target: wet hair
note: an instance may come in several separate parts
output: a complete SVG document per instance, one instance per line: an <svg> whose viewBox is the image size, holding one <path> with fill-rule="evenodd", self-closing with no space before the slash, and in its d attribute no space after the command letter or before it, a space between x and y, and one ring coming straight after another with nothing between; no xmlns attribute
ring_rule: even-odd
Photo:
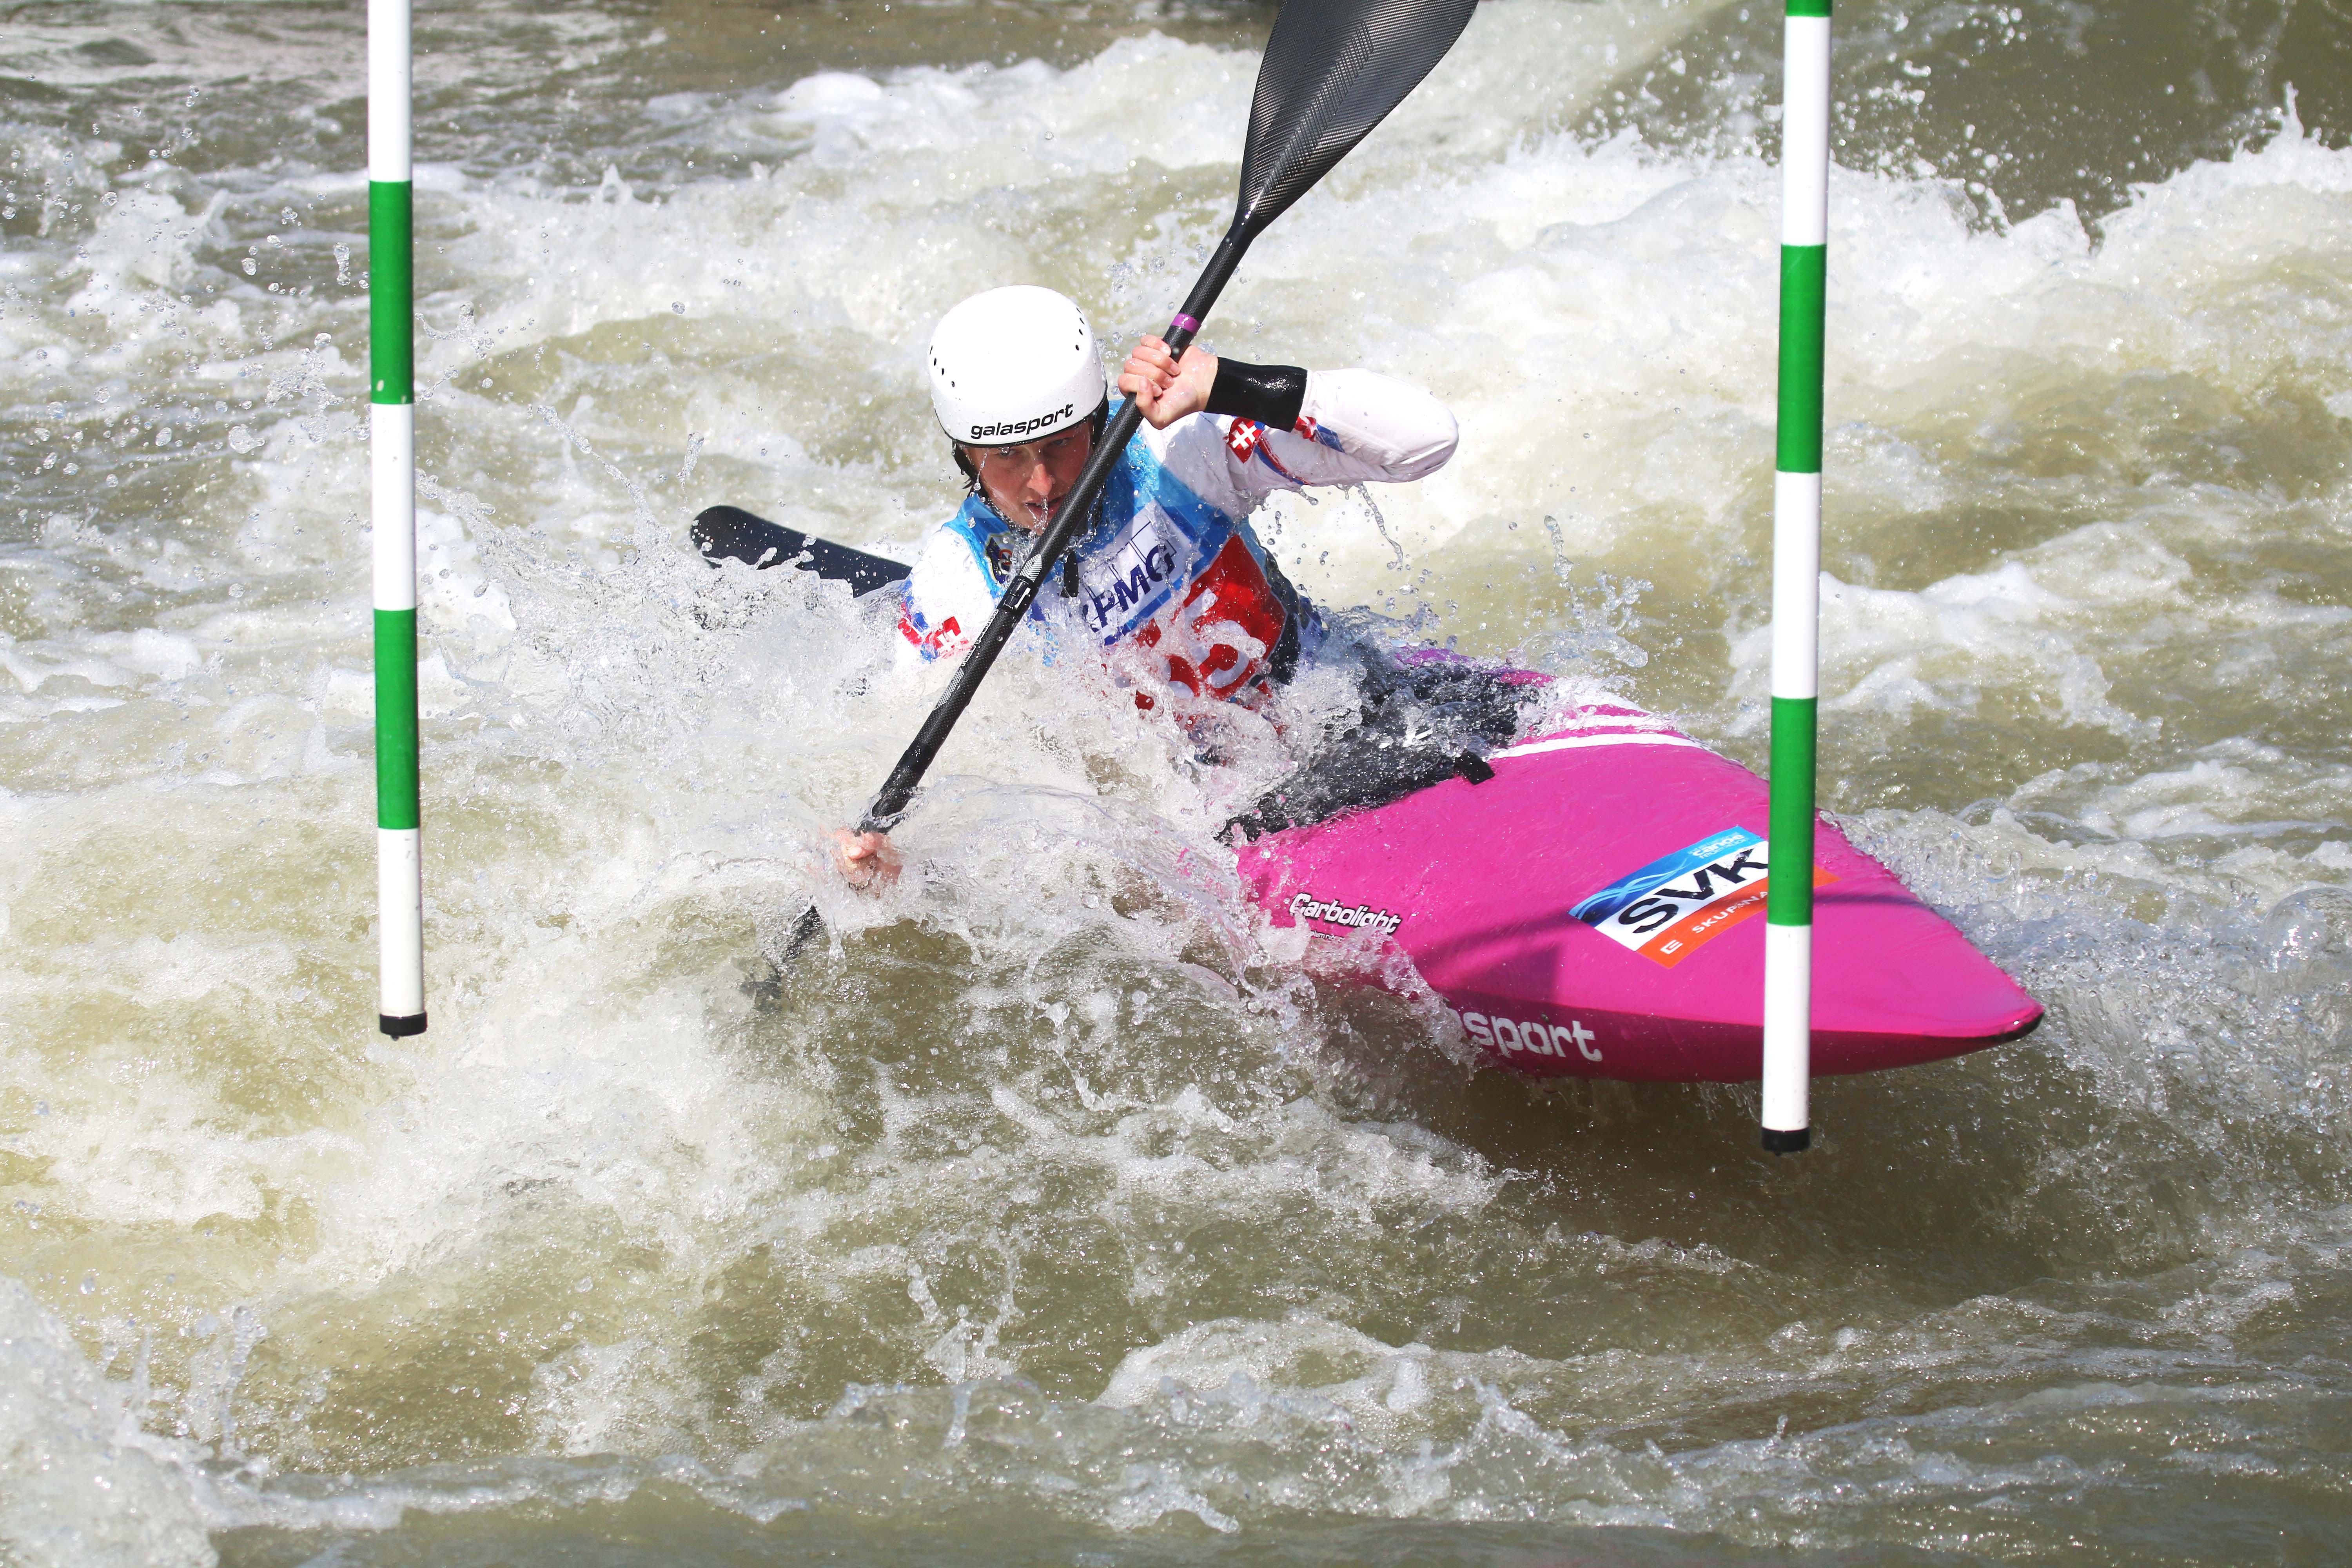
<svg viewBox="0 0 2352 1568"><path fill-rule="evenodd" d="M963 444L950 439L950 456L963 479L967 495L982 494L982 488L976 467L966 454ZM1100 443L1108 421L1108 393L1088 419L1092 439L1090 446Z"/></svg>

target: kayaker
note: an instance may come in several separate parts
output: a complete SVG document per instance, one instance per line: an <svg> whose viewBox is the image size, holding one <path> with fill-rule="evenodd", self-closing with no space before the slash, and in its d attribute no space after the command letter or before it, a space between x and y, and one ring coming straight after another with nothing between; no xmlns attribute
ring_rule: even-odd
<svg viewBox="0 0 2352 1568"><path fill-rule="evenodd" d="M1362 369L1324 371L1249 364L1192 346L1177 361L1160 338L1144 336L1121 368L1117 389L1139 404L1145 423L1103 489L1095 525L1075 547L1076 573L1058 572L1029 613L1047 639L1089 637L1109 650L1113 668L1146 709L1174 694L1257 704L1324 641L1324 623L1265 551L1246 520L1276 489L1418 479L1444 466L1455 448L1456 422L1442 404L1413 387ZM986 621L1010 576L1077 479L1111 414L1108 387L1088 321L1075 302L1048 289L1018 285L977 294L951 309L937 326L928 357L933 406L970 492L959 511L930 531L908 579L900 629L909 658L952 657ZM836 859L846 879L862 888L896 878L898 862L884 834L836 833Z"/></svg>

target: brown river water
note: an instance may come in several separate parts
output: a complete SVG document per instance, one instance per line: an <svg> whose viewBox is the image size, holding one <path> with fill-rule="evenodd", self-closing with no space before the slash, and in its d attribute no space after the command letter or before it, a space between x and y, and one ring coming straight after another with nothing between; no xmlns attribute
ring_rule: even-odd
<svg viewBox="0 0 2352 1568"><path fill-rule="evenodd" d="M725 500L848 542L903 552L956 499L919 366L931 321L964 293L1018 279L1065 289L1117 340L1164 320L1228 208L1266 5L1007 0L424 5L417 95L429 1034L394 1043L374 1033L362 6L285 3L0 5L0 1563L25 1564L1481 1563L2324 1563L2352 1558L2352 12L2318 0L1842 5L1831 226L1823 804L2050 1006L2038 1034L1955 1062L1816 1085L1816 1148L1777 1163L1757 1148L1753 1086L1529 1085L1463 1068L1442 1013L1270 950L1213 831L1281 759L1261 726L1221 769L1089 683L1008 659L900 834L913 868L896 892L862 901L816 875L822 834L857 813L937 686L891 670L887 621L838 589L704 569L684 544L691 513ZM1429 84L1255 247L1207 336L1245 359L1376 368L1432 388L1461 418L1459 457L1419 486L1277 504L1260 522L1300 586L1374 636L1441 641L1608 685L1747 761L1761 760L1772 435L1779 12L1763 5L1491 0ZM766 958L813 892L828 936L772 985Z"/></svg>

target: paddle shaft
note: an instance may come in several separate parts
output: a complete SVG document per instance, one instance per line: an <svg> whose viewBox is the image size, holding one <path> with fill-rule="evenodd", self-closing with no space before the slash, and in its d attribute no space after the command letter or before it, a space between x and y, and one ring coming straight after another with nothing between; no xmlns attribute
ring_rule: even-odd
<svg viewBox="0 0 2352 1568"><path fill-rule="evenodd" d="M1022 564L1016 569L989 621L958 662L949 685L871 802L858 827L861 833L887 832L898 823L912 795L1055 564L1090 522L1095 506L1113 466L1119 461L1142 419L1139 403L1131 398L1109 425L1074 486ZM1180 358L1194 339L1202 321L1231 278L1251 238L1237 226L1227 233L1164 335L1171 355Z"/></svg>

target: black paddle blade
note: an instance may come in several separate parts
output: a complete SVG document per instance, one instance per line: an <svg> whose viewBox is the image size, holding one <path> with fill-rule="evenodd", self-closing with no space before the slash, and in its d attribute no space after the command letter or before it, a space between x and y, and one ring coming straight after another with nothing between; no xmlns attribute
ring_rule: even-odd
<svg viewBox="0 0 2352 1568"><path fill-rule="evenodd" d="M699 552L715 566L722 560L736 560L761 568L791 563L826 579L848 582L858 596L907 577L911 568L898 562L836 543L769 521L737 507L724 505L710 507L698 516L689 531Z"/></svg>
<svg viewBox="0 0 2352 1568"><path fill-rule="evenodd" d="M1272 30L1256 82L1234 226L1254 237L1321 178L1420 83L1459 37L1475 7L1476 0L1285 0Z"/></svg>

